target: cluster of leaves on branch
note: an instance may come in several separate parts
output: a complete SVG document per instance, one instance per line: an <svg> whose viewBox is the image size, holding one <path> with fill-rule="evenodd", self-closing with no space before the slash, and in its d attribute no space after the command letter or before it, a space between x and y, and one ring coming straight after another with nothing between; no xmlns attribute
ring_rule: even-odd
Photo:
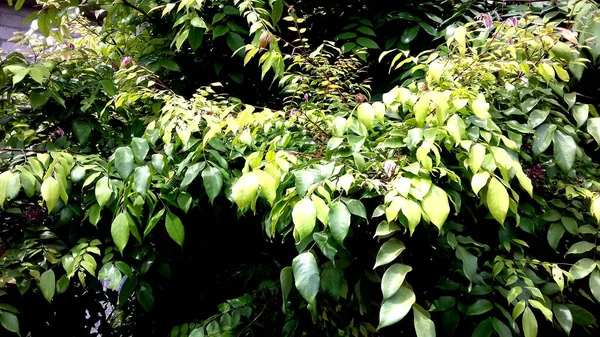
<svg viewBox="0 0 600 337"><path fill-rule="evenodd" d="M244 336L259 331L267 335L369 336L390 334L480 336L597 335L600 298L599 245L600 199L596 150L600 144L600 115L572 89L597 60L598 8L589 1L569 1L557 12L499 19L490 15L446 31L447 39L440 47L415 55L399 49L390 66L405 69L401 86L386 90L379 101L370 101L370 86L360 51L355 55L329 41L311 48L303 25L311 22L277 0L220 2L111 2L103 26L75 40L66 37L82 18L80 8L66 1L46 1L36 20L42 34L65 40L64 47L33 62L15 53L0 61L2 93L0 211L0 322L7 331L19 333L19 302L7 300L36 293L52 304L75 288L98 287L99 281L116 294L115 308L135 303L148 313L158 309L162 279L171 277L170 265L196 245L218 240L236 254L247 254L259 242L248 242L239 251L227 245L236 233L223 237L201 236L194 226L232 226L202 222L201 218L214 218L225 209L237 213L237 223L249 223L267 239L265 255L279 266L255 263L269 278L220 302L219 314L174 327L172 336ZM260 107L220 93L220 83L203 86L188 97L177 93L154 72L180 70L164 46L200 48L208 30L215 40L224 35L231 54L245 54L238 62L251 68L256 57L262 77L270 70L282 91L280 108ZM154 13L177 16L173 37L153 37ZM297 36L287 39L276 28L285 22ZM242 30L229 16L240 16L249 24L245 35ZM221 271L226 278L245 272L240 268ZM413 40L416 33L406 30L399 39ZM209 22L201 14L219 9ZM419 27L429 33L430 27L411 17ZM246 34L253 36L251 44L243 42Z"/></svg>

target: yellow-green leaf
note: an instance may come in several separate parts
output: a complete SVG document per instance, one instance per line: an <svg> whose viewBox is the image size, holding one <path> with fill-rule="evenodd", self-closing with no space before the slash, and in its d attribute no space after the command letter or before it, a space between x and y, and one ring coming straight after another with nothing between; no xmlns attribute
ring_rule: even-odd
<svg viewBox="0 0 600 337"><path fill-rule="evenodd" d="M423 198L422 203L423 208L432 223L437 227L441 229L447 218L450 212L450 208L447 194L444 190L432 184L428 194Z"/></svg>
<svg viewBox="0 0 600 337"><path fill-rule="evenodd" d="M294 236L298 242L311 234L315 227L316 223L316 209L312 201L308 198L304 198L296 203L292 211L292 218L294 225Z"/></svg>
<svg viewBox="0 0 600 337"><path fill-rule="evenodd" d="M500 224L504 224L505 219L508 211L509 205L509 196L507 191L504 186L497 178L493 177L490 181L488 185L487 196L486 201L491 214Z"/></svg>

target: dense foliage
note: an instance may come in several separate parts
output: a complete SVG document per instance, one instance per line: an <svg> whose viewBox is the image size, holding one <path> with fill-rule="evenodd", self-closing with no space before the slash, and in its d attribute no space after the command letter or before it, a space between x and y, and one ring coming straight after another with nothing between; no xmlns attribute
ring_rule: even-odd
<svg viewBox="0 0 600 337"><path fill-rule="evenodd" d="M599 179L600 116L596 109L600 16L596 3L583 0L548 2L429 1L404 4L326 1L321 2L269 0L96 1L38 0L41 7L31 17L40 34L16 37L32 49L32 55L10 54L0 60L0 172L0 323L9 333L78 335L265 336L492 336L597 335L600 314ZM23 0L9 2L18 9Z"/></svg>

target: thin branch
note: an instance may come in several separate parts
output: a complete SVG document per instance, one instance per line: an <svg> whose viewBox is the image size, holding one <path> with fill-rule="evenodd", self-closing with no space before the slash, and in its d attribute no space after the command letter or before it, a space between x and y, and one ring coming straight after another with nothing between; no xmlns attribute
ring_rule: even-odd
<svg viewBox="0 0 600 337"><path fill-rule="evenodd" d="M25 152L44 153L48 153L48 151L46 150L40 150L26 149L10 148L0 147L0 152Z"/></svg>
<svg viewBox="0 0 600 337"><path fill-rule="evenodd" d="M148 15L149 14L145 12L138 7L132 4L126 0L121 0L123 4L124 5L131 8L140 13L146 18L149 20L147 21L153 21L152 17Z"/></svg>
<svg viewBox="0 0 600 337"><path fill-rule="evenodd" d="M306 120L307 120L317 128L321 133L329 138L331 138L331 135L328 133L317 124L309 118L307 114L302 110L304 109L300 109L301 112L304 116Z"/></svg>
<svg viewBox="0 0 600 337"><path fill-rule="evenodd" d="M312 154L302 153L294 151L286 151L289 153L294 155L307 157L316 158L323 158L323 155L316 154Z"/></svg>
<svg viewBox="0 0 600 337"><path fill-rule="evenodd" d="M264 312L269 303L273 300L272 298L264 304L262 309L256 316L247 326L243 328L237 336L237 337L241 337L243 332L252 326Z"/></svg>

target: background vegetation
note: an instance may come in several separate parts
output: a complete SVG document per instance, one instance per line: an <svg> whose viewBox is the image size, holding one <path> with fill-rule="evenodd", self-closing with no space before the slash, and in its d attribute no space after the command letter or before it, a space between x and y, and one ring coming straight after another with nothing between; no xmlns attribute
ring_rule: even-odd
<svg viewBox="0 0 600 337"><path fill-rule="evenodd" d="M28 18L40 33L15 37L30 47L32 55L10 54L0 60L0 217L0 334L38 335L303 336L492 336L597 335L600 310L598 155L600 120L597 109L600 25L597 5L591 1L379 1L145 0L96 1L38 0L38 10ZM25 1L8 0L17 11Z"/></svg>

